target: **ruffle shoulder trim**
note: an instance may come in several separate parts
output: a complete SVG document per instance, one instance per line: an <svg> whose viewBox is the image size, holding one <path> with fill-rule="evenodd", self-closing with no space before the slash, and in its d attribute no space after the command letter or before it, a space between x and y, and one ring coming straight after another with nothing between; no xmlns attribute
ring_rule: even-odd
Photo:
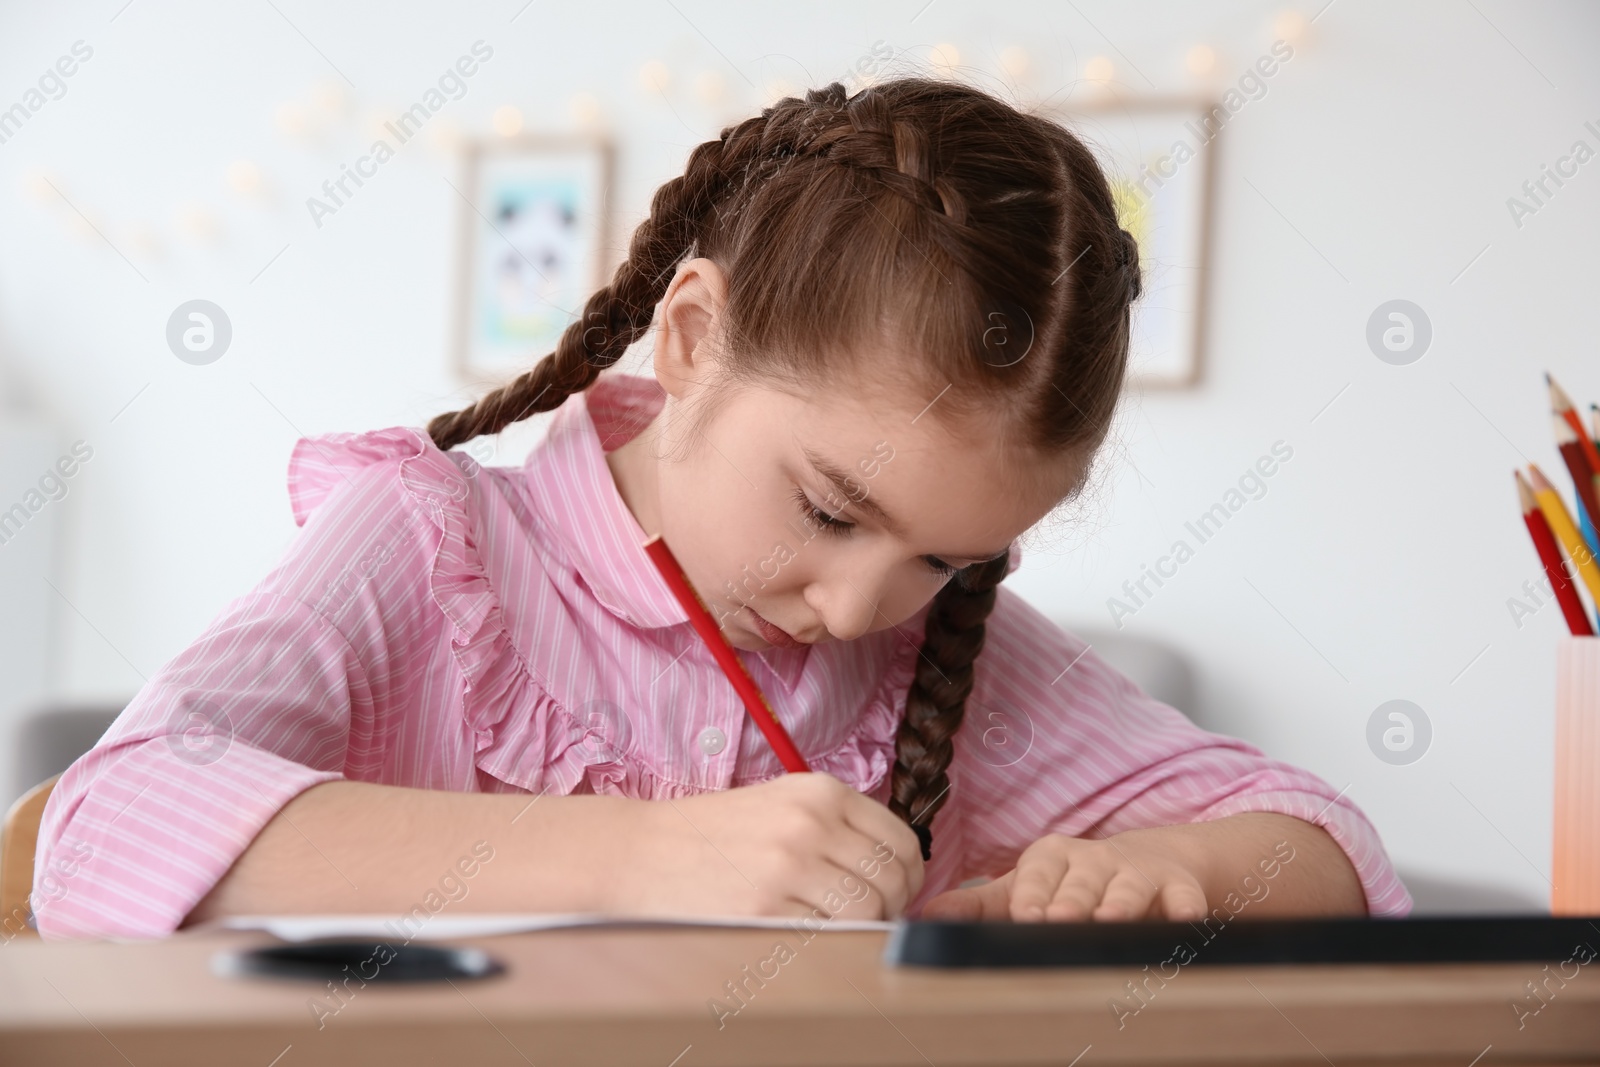
<svg viewBox="0 0 1600 1067"><path fill-rule="evenodd" d="M430 597L452 628L451 651L463 677L463 715L474 746L474 763L479 770L513 787L536 793L596 792L650 799L676 798L704 792L704 787L677 779L631 749L625 717L598 705L570 708L552 696L553 688L514 644L497 593L490 582L475 539L478 515L485 506L482 469L465 453L441 451L420 428L398 427L359 433L340 433L300 439L295 446L289 463L289 489L295 522L302 526L334 492L374 465L393 466L412 507L426 519L432 533L428 586ZM844 744L813 759L815 766L863 789L884 781L893 760L893 736L898 724L897 698L909 683L912 664L893 670Z"/></svg>

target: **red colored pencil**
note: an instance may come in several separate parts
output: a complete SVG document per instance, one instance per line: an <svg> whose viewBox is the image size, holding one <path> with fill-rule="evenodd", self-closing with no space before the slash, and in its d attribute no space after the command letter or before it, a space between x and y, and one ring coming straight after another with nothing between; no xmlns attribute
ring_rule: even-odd
<svg viewBox="0 0 1600 1067"><path fill-rule="evenodd" d="M748 713L765 737L786 770L792 773L809 771L808 765L739 657L688 580L662 537L658 533L644 543L643 547L688 615L693 625L742 699Z"/></svg>
<svg viewBox="0 0 1600 1067"><path fill-rule="evenodd" d="M1546 377L1550 395L1553 413L1558 416L1570 426L1577 438L1592 471L1600 473L1600 450L1585 428L1580 417L1567 394L1547 372Z"/></svg>
<svg viewBox="0 0 1600 1067"><path fill-rule="evenodd" d="M1586 456L1579 439L1583 435L1574 433L1569 422L1557 415L1554 420L1554 433L1560 454L1574 482L1577 496L1592 522L1600 522L1600 488L1596 484L1600 481Z"/></svg>
<svg viewBox="0 0 1600 1067"><path fill-rule="evenodd" d="M1575 636L1588 636L1594 633L1555 540L1554 535L1538 504L1533 491L1520 472L1514 472L1518 493L1526 524L1571 633Z"/></svg>

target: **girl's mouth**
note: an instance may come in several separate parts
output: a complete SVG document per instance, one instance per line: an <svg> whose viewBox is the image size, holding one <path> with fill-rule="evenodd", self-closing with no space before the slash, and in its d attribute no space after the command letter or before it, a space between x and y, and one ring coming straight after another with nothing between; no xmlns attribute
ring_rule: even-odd
<svg viewBox="0 0 1600 1067"><path fill-rule="evenodd" d="M804 644L794 638L785 631L772 624L746 605L746 609L754 621L756 631L765 640L776 647L787 648L804 648Z"/></svg>

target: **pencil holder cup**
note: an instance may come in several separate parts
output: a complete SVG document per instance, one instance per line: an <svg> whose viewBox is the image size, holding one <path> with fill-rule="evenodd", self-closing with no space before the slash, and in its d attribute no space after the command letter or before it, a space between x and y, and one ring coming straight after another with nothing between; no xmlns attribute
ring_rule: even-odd
<svg viewBox="0 0 1600 1067"><path fill-rule="evenodd" d="M1563 637L1557 650L1552 890L1551 910L1554 915L1600 915L1600 637Z"/></svg>

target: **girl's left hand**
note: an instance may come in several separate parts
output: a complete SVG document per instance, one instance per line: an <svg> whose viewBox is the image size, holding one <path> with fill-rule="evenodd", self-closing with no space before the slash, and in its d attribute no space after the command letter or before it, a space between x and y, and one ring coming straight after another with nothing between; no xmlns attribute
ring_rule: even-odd
<svg viewBox="0 0 1600 1067"><path fill-rule="evenodd" d="M1022 853L1014 869L987 884L947 891L931 899L922 911L922 918L956 920L1069 921L1111 921L1143 919L1194 920L1206 915L1207 902L1199 874L1174 837L1158 829L1129 831L1099 840L1053 835L1039 839Z"/></svg>

